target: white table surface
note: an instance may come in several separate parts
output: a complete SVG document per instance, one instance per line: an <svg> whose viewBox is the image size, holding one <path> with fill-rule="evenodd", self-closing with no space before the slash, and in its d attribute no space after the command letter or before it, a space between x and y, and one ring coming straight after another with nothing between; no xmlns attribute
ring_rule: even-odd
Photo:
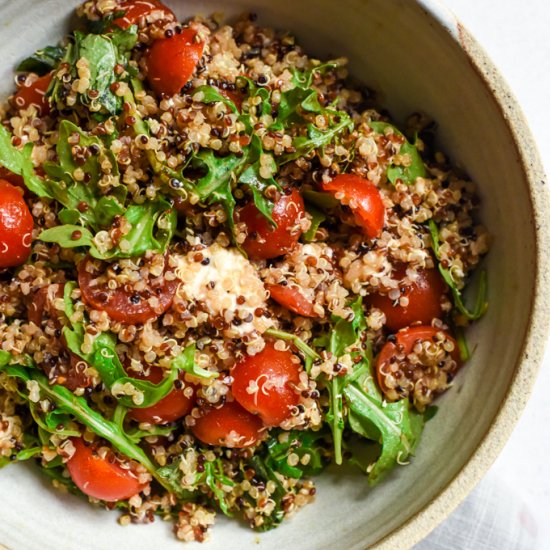
<svg viewBox="0 0 550 550"><path fill-rule="evenodd" d="M486 50L507 81L522 107L538 145L547 173L550 174L550 0L442 0L462 21ZM493 466L492 472L504 479L527 503L538 523L539 542L538 547L542 549L550 549L550 397L547 390L550 385L550 350L548 350L532 395L523 415L505 448Z"/></svg>

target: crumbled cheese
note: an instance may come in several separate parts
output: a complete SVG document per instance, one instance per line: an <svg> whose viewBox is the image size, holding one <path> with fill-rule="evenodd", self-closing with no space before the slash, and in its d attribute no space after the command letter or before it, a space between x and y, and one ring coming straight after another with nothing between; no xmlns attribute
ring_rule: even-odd
<svg viewBox="0 0 550 550"><path fill-rule="evenodd" d="M271 319L262 315L257 315L258 308L266 309L267 293L257 271L245 257L235 249L228 249L215 244L197 253L193 251L182 257L177 257L177 266L174 270L178 279L182 281L178 291L178 297L189 303L194 303L207 313L209 322L219 319L226 323L223 334L228 337L240 337L255 330L261 333L274 324Z"/></svg>

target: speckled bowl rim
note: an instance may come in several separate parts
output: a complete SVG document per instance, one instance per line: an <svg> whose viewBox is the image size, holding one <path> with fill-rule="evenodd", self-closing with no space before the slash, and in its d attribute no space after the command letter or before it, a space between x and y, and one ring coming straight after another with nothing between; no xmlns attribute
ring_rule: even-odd
<svg viewBox="0 0 550 550"><path fill-rule="evenodd" d="M550 287L550 196L547 187L547 180L539 153L522 111L508 85L484 50L450 10L437 0L417 0L418 4L445 29L461 48L496 102L513 139L528 187L527 191L531 202L535 240L535 283L532 296L530 316L519 358L516 363L513 377L506 394L486 434L467 462L449 484L422 509L400 526L373 546L378 549L391 550L411 547L426 536L450 515L474 488L494 462L509 438L527 403L534 385L543 357L549 333L550 307L550 296L544 291Z"/></svg>

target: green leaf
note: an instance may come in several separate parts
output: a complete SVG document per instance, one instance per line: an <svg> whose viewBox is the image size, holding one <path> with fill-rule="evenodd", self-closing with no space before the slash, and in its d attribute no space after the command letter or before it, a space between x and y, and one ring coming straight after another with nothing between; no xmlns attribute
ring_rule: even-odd
<svg viewBox="0 0 550 550"><path fill-rule="evenodd" d="M221 102L228 106L233 113L238 113L238 110L236 106L233 101L228 98L220 93L217 89L212 86L208 85L204 85L197 87L193 93L193 98L195 101L199 101L206 104L215 103Z"/></svg>
<svg viewBox="0 0 550 550"><path fill-rule="evenodd" d="M51 228L44 231L39 235L39 239L45 242L56 243L65 248L73 248L83 246L87 247L92 246L93 235L89 230L79 225L63 225ZM77 234L81 234L77 239L72 237Z"/></svg>
<svg viewBox="0 0 550 550"><path fill-rule="evenodd" d="M196 348L193 343L185 348L182 354L172 360L171 367L180 370L182 370L196 377L203 379L211 379L219 377L219 373L214 371L209 371L198 366L195 362L195 352Z"/></svg>
<svg viewBox="0 0 550 550"><path fill-rule="evenodd" d="M442 266L439 248L439 230L435 221L431 218L428 223L428 227L431 235L434 254L438 262L438 268L443 278L450 289L453 296L455 308L465 317L469 320L476 320L482 317L486 312L488 308L487 294L488 290L487 273L483 270L480 275L475 303L473 310L469 310L464 303L461 293L452 277L450 271Z"/></svg>
<svg viewBox="0 0 550 550"><path fill-rule="evenodd" d="M330 114L331 118L331 123L326 130L321 130L312 124L307 124L307 136L299 136L293 139L293 146L297 151L283 155L279 159L279 164L284 164L306 155L313 150L317 150L330 143L340 134L346 130L352 131L353 126L353 122L347 113L325 110L325 113Z"/></svg>
<svg viewBox="0 0 550 550"><path fill-rule="evenodd" d="M350 410L354 412L355 418L352 428L364 437L373 438L372 425L376 427L380 435L381 454L369 470L369 483L373 485L379 482L396 464L405 462L414 452L424 425L423 415L412 410L408 401L403 400L383 405L367 394L354 383L344 387L343 392ZM362 422L366 422L366 426L358 429Z"/></svg>
<svg viewBox="0 0 550 550"><path fill-rule="evenodd" d="M99 96L97 100L108 114L114 115L120 111L122 104L122 98L113 93L110 88L112 84L116 81L115 68L118 62L118 52L112 40L103 35L89 34L79 39L78 38L76 43L79 49L78 58L84 58L88 60L90 73L90 88L99 92ZM85 104L89 104L89 99L86 94L81 94L81 101ZM80 32L74 35L80 37Z"/></svg>
<svg viewBox="0 0 550 550"><path fill-rule="evenodd" d="M15 71L29 72L33 72L41 76L56 68L63 57L65 53L65 48L58 46L48 46L37 51L32 55L20 62Z"/></svg>
<svg viewBox="0 0 550 550"><path fill-rule="evenodd" d="M407 166L392 164L387 168L387 175L388 179L391 183L395 184L398 179L402 180L405 184L410 185L414 183L417 177L426 177L426 171L423 160L415 146L409 142L399 130L394 126L385 122L370 122L369 125L374 131L385 136L386 129L391 128L392 132L397 135L402 137L404 141L399 150L399 155L409 155L411 163Z"/></svg>
<svg viewBox="0 0 550 550"><path fill-rule="evenodd" d="M302 235L303 240L307 242L311 242L315 240L316 234L320 226L328 217L320 210L306 203L306 211L310 214L311 218L311 225L308 231Z"/></svg>
<svg viewBox="0 0 550 550"><path fill-rule="evenodd" d="M277 329L268 329L264 332L265 336L271 337L292 342L297 349L302 352L305 356L310 358L316 360L320 359L320 355L313 349L297 336Z"/></svg>
<svg viewBox="0 0 550 550"><path fill-rule="evenodd" d="M320 474L326 465L326 455L324 443L327 434L323 431L303 431L293 430L288 432L280 431L275 431L266 443L267 451L267 456L265 460L266 465L275 471L292 478L299 479L304 476L314 476ZM288 458L292 453L299 457L300 461L294 466L289 465ZM309 456L305 465L301 461L305 455Z"/></svg>
<svg viewBox="0 0 550 550"><path fill-rule="evenodd" d="M52 196L47 183L36 175L32 161L32 155L33 145L30 143L19 149L12 145L12 134L2 125L0 125L0 165L15 174L23 177L26 187L33 193L40 197L51 198Z"/></svg>
<svg viewBox="0 0 550 550"><path fill-rule="evenodd" d="M337 206L341 204L334 196L329 193L327 193L309 190L306 190L302 192L305 201L315 206L324 211L328 210Z"/></svg>

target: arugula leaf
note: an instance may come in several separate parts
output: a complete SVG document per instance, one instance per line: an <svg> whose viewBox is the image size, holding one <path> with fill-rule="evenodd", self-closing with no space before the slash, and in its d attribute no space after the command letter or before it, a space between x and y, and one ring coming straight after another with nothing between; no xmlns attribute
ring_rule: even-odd
<svg viewBox="0 0 550 550"><path fill-rule="evenodd" d="M441 260L439 249L439 243L440 243L438 226L434 220L430 219L428 223L428 227L431 235L434 254L438 262L438 268L443 278L450 289L453 296L455 308L465 317L469 320L476 320L482 317L486 312L488 308L487 294L488 288L487 275L486 271L482 271L480 275L474 309L470 311L464 303L461 293L453 279L449 270L443 267Z"/></svg>
<svg viewBox="0 0 550 550"><path fill-rule="evenodd" d="M217 372L207 370L200 367L194 362L195 351L196 347L193 343L185 348L182 354L171 361L171 368L182 370L196 377L203 379L219 378L219 373Z"/></svg>
<svg viewBox="0 0 550 550"><path fill-rule="evenodd" d="M93 237L92 233L87 229L79 225L68 225L57 226L43 231L40 235L40 240L47 242L56 243L65 248L73 248L83 246L89 247L94 245L92 241ZM79 233L81 236L77 238L72 238Z"/></svg>
<svg viewBox="0 0 550 550"><path fill-rule="evenodd" d="M65 53L65 48L58 46L46 46L20 62L15 71L29 72L33 72L41 76L56 68L63 57Z"/></svg>
<svg viewBox="0 0 550 550"><path fill-rule="evenodd" d="M299 136L294 138L292 143L296 151L292 153L288 153L280 157L279 164L285 164L302 156L306 155L313 150L319 149L333 141L336 137L345 130L353 130L353 122L349 115L342 111L338 111L325 110L325 112L331 115L331 125L325 130L321 130L311 123L307 124L307 136Z"/></svg>
<svg viewBox="0 0 550 550"><path fill-rule="evenodd" d="M315 206L324 211L337 206L341 204L334 196L329 193L321 192L310 190L306 190L302 192L302 194L305 200L309 203Z"/></svg>
<svg viewBox="0 0 550 550"><path fill-rule="evenodd" d="M179 467L182 458L178 457L172 464L159 469L158 473L172 489L172 490L181 500L197 500L200 494L198 491L207 491L211 493L214 501L225 515L231 517L230 504L227 493L221 488L224 486L231 488L236 484L224 474L221 459L217 458L213 461L208 461L204 462L204 472L196 472L192 483L188 483L187 476L185 487L182 483L182 478L183 474Z"/></svg>
<svg viewBox="0 0 550 550"><path fill-rule="evenodd" d="M270 438L266 443L267 455L265 460L265 464L275 471L292 478L299 479L305 476L315 476L322 472L326 464L326 454L324 445L323 445L326 435L324 431L303 431L293 430L289 432L277 431L272 434ZM300 460L296 466L289 465L288 457L292 454L296 454ZM301 461L306 456L309 458L305 465ZM283 441L280 440L282 435Z"/></svg>
<svg viewBox="0 0 550 550"><path fill-rule="evenodd" d="M264 334L271 337L292 342L296 348L300 351L307 357L313 360L317 360L320 359L320 355L313 349L297 336L290 333L285 332L281 330L275 329L270 328L265 331Z"/></svg>
<svg viewBox="0 0 550 550"><path fill-rule="evenodd" d="M239 112L234 102L227 97L221 94L217 89L212 86L208 85L203 85L195 89L193 93L193 98L195 101L199 101L206 104L221 102L228 106L234 114Z"/></svg>
<svg viewBox="0 0 550 550"><path fill-rule="evenodd" d="M311 218L311 225L307 232L302 235L303 239L307 242L311 242L315 240L315 236L320 226L327 218L324 212L306 203L306 211L310 214Z"/></svg>
<svg viewBox="0 0 550 550"><path fill-rule="evenodd" d="M367 470L370 485L376 485L397 463L402 463L414 452L424 425L424 418L422 414L412 410L407 400L402 400L384 405L363 391L361 387L354 383L346 386L343 390L348 405L355 415L352 429L366 438L373 439L372 425L376 427L380 434L381 454L373 465Z"/></svg>
<svg viewBox="0 0 550 550"><path fill-rule="evenodd" d="M408 166L392 164L387 168L387 176L389 181L393 184L400 178L405 184L410 185L414 183L417 177L426 177L426 170L422 159L415 146L409 142L399 130L394 126L386 122L370 122L369 126L376 132L384 135L387 128L391 128L393 133L399 136L403 137L404 141L399 150L399 155L408 155L412 161Z"/></svg>
<svg viewBox="0 0 550 550"><path fill-rule="evenodd" d="M0 165L15 174L23 177L26 187L33 193L40 197L51 198L52 196L48 184L36 175L32 161L32 155L33 145L29 143L25 145L21 150L12 145L12 134L2 125L0 125Z"/></svg>
<svg viewBox="0 0 550 550"><path fill-rule="evenodd" d="M90 248L90 254L97 259L130 258L142 255L148 251L164 252L168 246L174 233L177 223L177 216L170 203L160 198L153 201L147 201L140 205L132 205L127 208L123 216L131 226L130 230L115 247L105 251L99 250L93 240L93 234L84 227L70 224L55 227L44 231L38 237L46 242L57 243L66 248L82 246ZM108 202L113 209L111 213L119 210L118 202ZM81 232L82 236L78 239L72 239L75 231ZM95 204L97 210L105 203L100 200ZM94 225L98 222L93 212ZM104 211L103 216L107 215Z"/></svg>

